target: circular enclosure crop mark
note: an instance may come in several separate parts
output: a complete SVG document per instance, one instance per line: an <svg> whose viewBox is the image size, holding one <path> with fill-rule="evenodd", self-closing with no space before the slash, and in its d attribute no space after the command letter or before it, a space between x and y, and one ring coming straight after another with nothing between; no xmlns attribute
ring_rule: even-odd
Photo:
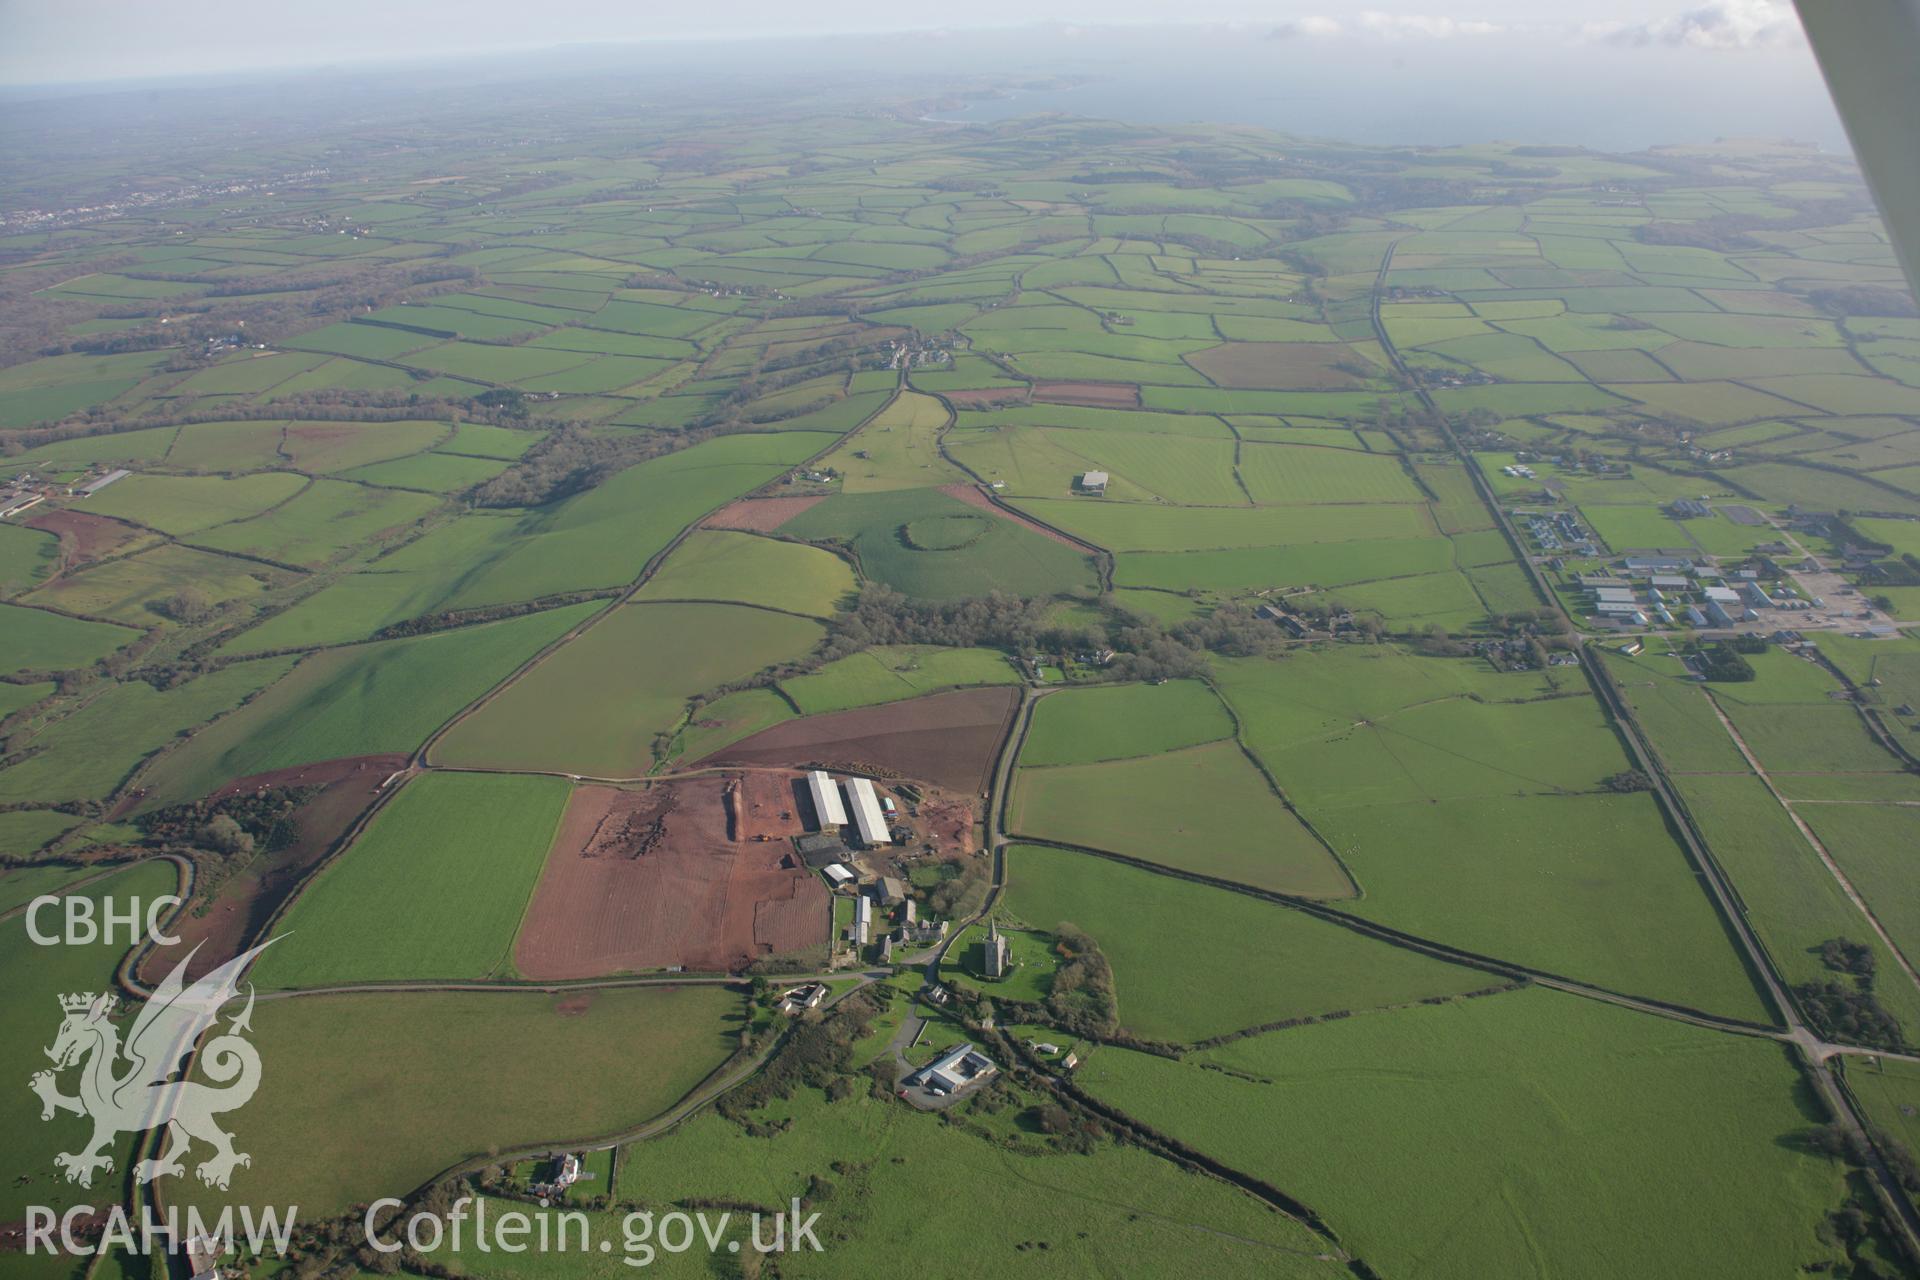
<svg viewBox="0 0 1920 1280"><path fill-rule="evenodd" d="M899 539L908 549L925 552L962 550L973 545L986 535L990 526L988 517L969 514L954 514L927 517L910 521L900 526L898 532Z"/></svg>

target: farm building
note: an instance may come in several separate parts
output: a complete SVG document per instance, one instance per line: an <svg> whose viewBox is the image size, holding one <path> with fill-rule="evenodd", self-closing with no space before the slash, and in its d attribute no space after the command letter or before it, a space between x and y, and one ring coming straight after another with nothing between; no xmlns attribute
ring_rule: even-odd
<svg viewBox="0 0 1920 1280"><path fill-rule="evenodd" d="M89 496L131 474L127 469L116 469L82 486L79 491L81 496Z"/></svg>
<svg viewBox="0 0 1920 1280"><path fill-rule="evenodd" d="M1108 473L1098 470L1090 470L1083 473L1077 481L1076 488L1081 493L1104 495L1110 479Z"/></svg>
<svg viewBox="0 0 1920 1280"><path fill-rule="evenodd" d="M853 941L856 946L863 947L868 944L872 921L872 901L863 895L855 899L855 916L853 928Z"/></svg>
<svg viewBox="0 0 1920 1280"><path fill-rule="evenodd" d="M846 825L847 816L838 787L825 771L815 770L808 774L808 786L818 825L822 830Z"/></svg>
<svg viewBox="0 0 1920 1280"><path fill-rule="evenodd" d="M990 1078L997 1073L997 1066L970 1043L963 1043L949 1051L923 1070L914 1082L937 1094L952 1094L970 1085Z"/></svg>
<svg viewBox="0 0 1920 1280"><path fill-rule="evenodd" d="M837 835L821 834L795 836L793 842L795 849L809 868L820 870L838 863L848 852L847 846Z"/></svg>
<svg viewBox="0 0 1920 1280"><path fill-rule="evenodd" d="M872 782L865 778L856 778L848 781L848 796L853 812L854 822L864 843L873 848L890 844L891 837Z"/></svg>
<svg viewBox="0 0 1920 1280"><path fill-rule="evenodd" d="M1692 572L1693 566L1691 559L1683 556L1656 555L1652 556L1628 556L1624 562L1625 568L1632 574L1684 574Z"/></svg>
<svg viewBox="0 0 1920 1280"><path fill-rule="evenodd" d="M881 906L889 907L897 905L906 898L906 886L902 880L891 876L882 876L875 887L875 893Z"/></svg>
<svg viewBox="0 0 1920 1280"><path fill-rule="evenodd" d="M855 877L843 864L833 863L824 868L824 873L832 884L837 887L847 884L853 881Z"/></svg>

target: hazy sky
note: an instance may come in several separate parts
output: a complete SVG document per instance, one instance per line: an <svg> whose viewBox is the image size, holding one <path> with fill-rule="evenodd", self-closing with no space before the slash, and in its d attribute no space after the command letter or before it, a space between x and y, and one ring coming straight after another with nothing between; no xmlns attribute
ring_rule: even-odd
<svg viewBox="0 0 1920 1280"><path fill-rule="evenodd" d="M1241 24L1265 38L1408 46L1452 42L1669 47L1723 60L1799 45L1799 26L1785 0L1583 0L1578 6L1532 0L1372 0L1361 8L1328 0L1190 0L1173 7L1160 0L967 0L964 5L887 4L866 0L710 0L705 4L636 0L274 0L248 5L189 0L0 0L0 84L25 84L252 71L541 48L567 43L651 41L1055 24L1051 39L1070 41L1072 24L1179 23Z"/></svg>

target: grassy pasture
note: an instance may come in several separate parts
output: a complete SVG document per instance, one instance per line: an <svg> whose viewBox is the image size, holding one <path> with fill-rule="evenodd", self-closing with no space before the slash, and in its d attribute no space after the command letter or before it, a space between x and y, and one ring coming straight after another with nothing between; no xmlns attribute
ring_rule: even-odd
<svg viewBox="0 0 1920 1280"><path fill-rule="evenodd" d="M1819 956L1821 943L1842 936L1871 947L1884 979L1875 984L1880 999L1913 1037L1920 1029L1920 991L1895 978L1898 970L1867 924L1785 811L1756 776L1683 776L1676 780L1681 799L1746 908L1747 916L1778 970L1790 985L1833 977ZM1807 806L1802 815L1811 821L1852 806Z"/></svg>
<svg viewBox="0 0 1920 1280"><path fill-rule="evenodd" d="M432 773L413 778L375 817L355 842L304 889L275 927L281 939L260 958L254 976L263 987L281 988L406 979L483 979L504 972L514 936L570 791L564 780L543 777Z"/></svg>
<svg viewBox="0 0 1920 1280"><path fill-rule="evenodd" d="M1747 703L1731 698L1718 698L1721 707L1767 772L1897 772L1901 764L1872 738L1855 708L1843 704L1811 705L1778 703Z"/></svg>
<svg viewBox="0 0 1920 1280"><path fill-rule="evenodd" d="M1490 1274L1573 1273L1744 1277L1834 1257L1821 1225L1846 1194L1842 1169L1789 1139L1822 1119L1782 1049L1547 991L1534 990L1333 1022L1244 1040L1204 1055L1220 1072L1109 1047L1098 1051L1079 1073L1079 1084L1142 1121L1275 1183L1323 1209L1347 1245L1383 1273L1477 1280ZM1548 1149L1567 1158L1541 1162Z"/></svg>
<svg viewBox="0 0 1920 1280"><path fill-rule="evenodd" d="M113 619L133 626L150 627L163 621L151 606L188 587L201 591L216 605L258 597L289 575L258 564L178 545L165 545L122 559L105 561L47 584L30 595L31 601L82 614Z"/></svg>
<svg viewBox="0 0 1920 1280"><path fill-rule="evenodd" d="M722 600L758 605L825 619L855 590L854 573L842 559L821 549L740 532L717 530L696 530L687 537L636 595L641 600Z"/></svg>
<svg viewBox="0 0 1920 1280"><path fill-rule="evenodd" d="M954 687L1014 683L1020 678L1004 653L983 649L958 649L929 646L877 646L829 663L816 671L782 681L781 688L805 714L815 714L900 700Z"/></svg>
<svg viewBox="0 0 1920 1280"><path fill-rule="evenodd" d="M1159 685L1115 685L1057 691L1040 699L1020 753L1020 765L1028 767L1094 763L1107 760L1153 756L1230 737L1234 730L1232 721L1209 686L1194 680L1178 680Z"/></svg>
<svg viewBox="0 0 1920 1280"><path fill-rule="evenodd" d="M818 623L792 616L725 604L653 603L626 605L553 654L456 727L434 748L435 761L444 764L552 770L614 778L641 776L652 767L656 735L673 733L685 717L688 700L722 684L748 677L773 664L802 657L824 634Z"/></svg>
<svg viewBox="0 0 1920 1280"><path fill-rule="evenodd" d="M197 535L196 542L207 547L304 567L317 567L358 544L396 537L439 505L432 497L368 487L324 478L269 513L248 520L227 524Z"/></svg>
<svg viewBox="0 0 1920 1280"><path fill-rule="evenodd" d="M972 471L990 482L1002 483L1009 496L1045 498L1071 494L1080 475L1089 470L1105 470L1111 475L1106 501L1168 502L1180 505L1244 506L1248 500L1234 479L1232 441L1227 438L1196 438L1169 434L1124 431L1116 425L1097 429L1034 427L1002 427L956 431L947 438L950 452Z"/></svg>
<svg viewBox="0 0 1920 1280"><path fill-rule="evenodd" d="M282 473L270 473L233 477L132 475L85 499L79 506L88 513L118 518L176 535L190 534L231 521L253 517L299 493L309 482L300 476Z"/></svg>
<svg viewBox="0 0 1920 1280"><path fill-rule="evenodd" d="M50 574L60 558L60 539L49 533L31 530L20 524L0 524L0 595L30 587Z"/></svg>
<svg viewBox="0 0 1920 1280"><path fill-rule="evenodd" d="M1802 805L1799 810L1905 957L1920 954L1920 897L1913 892L1916 872L1920 872L1920 810L1904 805L1872 804ZM1896 970L1884 970L1878 986L1898 985L1904 976Z"/></svg>
<svg viewBox="0 0 1920 1280"><path fill-rule="evenodd" d="M1158 508L1082 499L1025 499L1015 504L1042 520L1112 551L1179 551L1340 543L1378 539L1405 541L1431 535L1435 531L1427 511L1416 505L1364 505L1304 508L1273 507L1252 509Z"/></svg>
<svg viewBox="0 0 1920 1280"><path fill-rule="evenodd" d="M1051 540L1010 520L994 518L985 521L978 540L954 549L925 551L909 545L902 531L911 523L942 516L977 517L978 510L944 494L921 490L835 495L784 524L780 532L801 538L846 541L858 556L863 577L913 596L938 599L984 594L995 589L1026 595L1090 592L1095 580L1090 562L1076 548Z"/></svg>
<svg viewBox="0 0 1920 1280"><path fill-rule="evenodd" d="M1424 498L1397 459L1351 451L1275 444L1246 444L1241 447L1239 473L1256 503L1415 503Z"/></svg>
<svg viewBox="0 0 1920 1280"><path fill-rule="evenodd" d="M1339 587L1348 583L1442 571L1450 567L1455 558L1446 540L1430 536L1423 538L1173 552L1129 551L1116 556L1115 581L1118 586L1154 587L1183 592L1189 589L1229 591L1240 589L1304 585Z"/></svg>
<svg viewBox="0 0 1920 1280"><path fill-rule="evenodd" d="M352 469L343 473L344 478L372 484L442 494L463 492L489 480L506 469L508 463L502 460L429 452Z"/></svg>
<svg viewBox="0 0 1920 1280"><path fill-rule="evenodd" d="M311 997L259 1005L254 1038L266 1066L243 1137L254 1163L237 1171L230 1194L183 1183L184 1198L206 1211L230 1195L252 1204L299 1204L304 1219L320 1219L382 1195L402 1195L454 1162L494 1148L587 1137L636 1125L672 1106L727 1056L739 1017L739 996L716 986L598 991L582 998L527 992L376 993ZM555 1056L565 1059L577 1089L552 1089ZM420 1071L422 1061L442 1064L432 1074Z"/></svg>
<svg viewBox="0 0 1920 1280"><path fill-rule="evenodd" d="M1607 987L1753 1021L1772 1020L1683 854L1649 795L1590 795L1451 800L1436 804L1406 803L1305 810L1347 862L1368 895L1353 906L1354 913L1435 940Z"/></svg>
<svg viewBox="0 0 1920 1280"><path fill-rule="evenodd" d="M1053 929L1060 921L1075 924L1096 940L1114 968L1121 1023L1143 1037L1188 1042L1290 1018L1399 1004L1484 988L1497 980L1482 970L1453 966L1376 942L1314 917L1235 893L1163 876L1093 856L1035 846L1016 846L1011 854L1006 908L1033 928Z"/></svg>
<svg viewBox="0 0 1920 1280"><path fill-rule="evenodd" d="M0 1040L0 1066L22 1083L0 1103L0 1132L7 1133L10 1173L0 1193L0 1212L10 1221L23 1221L29 1205L47 1206L58 1213L70 1205L99 1203L100 1181L90 1190L67 1182L53 1161L58 1153L80 1151L90 1129L83 1120L67 1114L43 1123L40 1100L23 1086L32 1075L51 1065L42 1050L52 1044L61 1019L60 997L75 992L112 990L114 969L126 944L37 945L28 937L24 913L0 921L0 965L8 975L0 1010L12 1032ZM171 863L150 859L73 892L94 902L97 919L110 895L122 911L130 898L149 899L178 891L179 874ZM110 1148L117 1170L126 1170L133 1145L132 1134L119 1135ZM26 886L37 892L59 893L59 884L43 878ZM61 1081L63 1093L74 1091L74 1073L66 1072ZM39 1274L62 1275L72 1270L55 1266ZM58 927L48 918L44 928Z"/></svg>
<svg viewBox="0 0 1920 1280"><path fill-rule="evenodd" d="M114 685L73 713L50 724L17 745L38 750L0 772L0 802L41 801L48 802L107 797L143 759L182 733L236 706L286 673L292 660L277 658L229 665L163 693L142 681Z"/></svg>
<svg viewBox="0 0 1920 1280"><path fill-rule="evenodd" d="M1018 834L1082 844L1262 888L1319 897L1339 897L1351 892L1346 878L1329 852L1286 808L1235 743L1221 742L1154 756L1096 764L1020 769L1009 810L1009 827Z"/></svg>
<svg viewBox="0 0 1920 1280"><path fill-rule="evenodd" d="M867 424L819 462L819 467L842 472L845 493L863 493L934 486L966 479L939 455L938 436L950 416L944 404L930 395L903 391Z"/></svg>
<svg viewBox="0 0 1920 1280"><path fill-rule="evenodd" d="M473 627L391 641L329 649L304 658L292 674L233 715L211 726L154 770L148 804L197 798L232 777L351 756L414 751L440 726L542 648L591 615L600 605L587 603Z"/></svg>
<svg viewBox="0 0 1920 1280"><path fill-rule="evenodd" d="M70 617L42 610L0 604L0 672L11 673L27 670L62 670L87 666L133 640L137 633L124 628Z"/></svg>
<svg viewBox="0 0 1920 1280"><path fill-rule="evenodd" d="M769 689L753 688L726 695L702 706L693 720L683 727L667 753L669 759L692 761L703 757L752 734L793 717L794 711L779 694Z"/></svg>

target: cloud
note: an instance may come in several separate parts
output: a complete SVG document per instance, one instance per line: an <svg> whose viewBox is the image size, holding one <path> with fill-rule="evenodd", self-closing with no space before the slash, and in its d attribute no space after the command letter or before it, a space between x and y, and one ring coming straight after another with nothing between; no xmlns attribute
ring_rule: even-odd
<svg viewBox="0 0 1920 1280"><path fill-rule="evenodd" d="M1388 38L1422 38L1435 39L1496 34L1507 30L1502 24L1482 20L1460 19L1444 16L1413 14L1395 14L1374 10L1362 11L1359 19L1361 27L1372 34Z"/></svg>
<svg viewBox="0 0 1920 1280"><path fill-rule="evenodd" d="M1328 37L1340 34L1342 25L1335 19L1320 15L1309 15L1282 23L1270 30L1269 39L1285 40L1303 37Z"/></svg>
<svg viewBox="0 0 1920 1280"><path fill-rule="evenodd" d="M1594 23L1582 28L1587 39L1628 46L1668 45L1713 50L1744 50L1779 47L1800 43L1804 35L1789 6L1779 0L1716 0L1669 18L1643 23Z"/></svg>

